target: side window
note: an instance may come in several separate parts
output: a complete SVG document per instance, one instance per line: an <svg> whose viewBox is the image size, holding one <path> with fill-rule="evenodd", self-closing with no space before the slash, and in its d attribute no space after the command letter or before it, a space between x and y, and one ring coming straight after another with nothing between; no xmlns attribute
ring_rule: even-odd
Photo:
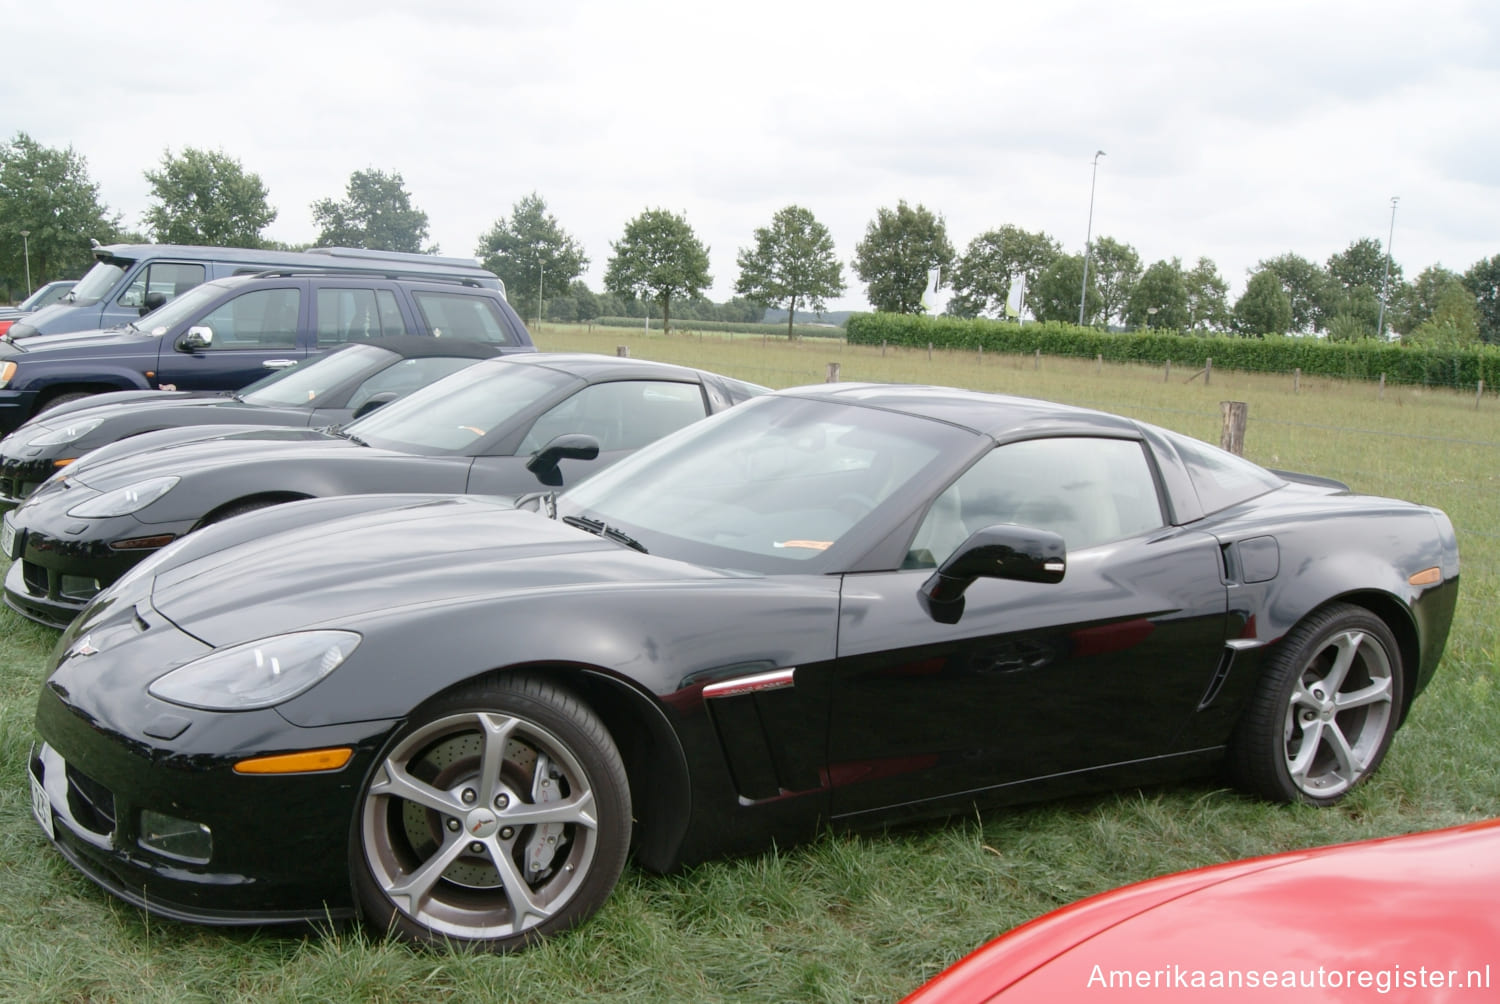
<svg viewBox="0 0 1500 1004"><path fill-rule="evenodd" d="M449 357L430 357L403 360L374 375L362 383L350 397L346 407L356 411L378 393L394 393L398 396L404 396L437 380L472 364L474 360Z"/></svg>
<svg viewBox="0 0 1500 1004"><path fill-rule="evenodd" d="M644 381L619 381L585 387L541 416L521 443L517 453L524 454L535 452L556 436L568 433L584 433L598 438L602 452L636 449L704 417L706 412L702 390L697 384Z"/></svg>
<svg viewBox="0 0 1500 1004"><path fill-rule="evenodd" d="M214 334L209 350L256 348L291 348L297 345L300 290L296 288L256 290L244 293L223 303L196 323L210 328Z"/></svg>
<svg viewBox="0 0 1500 1004"><path fill-rule="evenodd" d="M318 345L325 346L406 333L392 294L387 290L340 288L324 288L317 291L317 318L316 329ZM394 312L394 325L390 323ZM382 299L377 300L377 292Z"/></svg>
<svg viewBox="0 0 1500 1004"><path fill-rule="evenodd" d="M158 262L149 265L138 273L117 300L119 306L137 308L144 305L146 295L151 292L161 292L168 301L204 282L206 277L205 266L198 264Z"/></svg>
<svg viewBox="0 0 1500 1004"><path fill-rule="evenodd" d="M1009 523L1053 531L1061 535L1069 551L1086 548L1163 526L1159 497L1142 445L1134 441L1078 437L1024 441L997 447L967 471L936 499L914 538L905 567L932 567L946 559L971 533L987 525Z"/></svg>
<svg viewBox="0 0 1500 1004"><path fill-rule="evenodd" d="M434 336L457 338L494 344L514 344L514 339L494 303L486 296L426 291L413 291L413 297L429 329Z"/></svg>

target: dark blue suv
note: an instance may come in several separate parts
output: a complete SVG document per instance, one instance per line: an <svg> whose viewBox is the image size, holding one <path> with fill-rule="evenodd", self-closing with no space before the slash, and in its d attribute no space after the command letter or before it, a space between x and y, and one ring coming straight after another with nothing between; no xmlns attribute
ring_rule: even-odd
<svg viewBox="0 0 1500 1004"><path fill-rule="evenodd" d="M508 351L531 351L534 347L526 328L497 288L468 281L330 272L315 273L286 271L216 280L193 287L159 309L119 329L28 337L18 342L0 342L0 433L8 432L45 408L93 393L133 389L234 390L320 350L353 341L399 334L427 335L487 342Z"/></svg>

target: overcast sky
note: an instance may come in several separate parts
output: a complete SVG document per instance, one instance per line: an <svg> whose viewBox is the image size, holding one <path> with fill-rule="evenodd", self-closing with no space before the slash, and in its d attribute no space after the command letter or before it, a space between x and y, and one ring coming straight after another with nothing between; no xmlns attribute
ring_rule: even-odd
<svg viewBox="0 0 1500 1004"><path fill-rule="evenodd" d="M1213 258L1237 296L1255 262L1290 250L1320 263L1359 237L1388 238L1392 196L1399 196L1392 252L1409 277L1435 262L1458 271L1500 252L1500 4L1490 0L1256 0L976 2L609 0L598 2L259 0L250 4L0 0L6 38L0 72L0 131L82 154L106 204L139 229L150 191L141 173L186 147L225 151L261 177L279 214L265 236L290 243L315 239L310 202L342 195L352 170L399 172L445 254L472 255L481 235L533 190L585 249L594 290L627 221L649 207L681 212L710 250L713 300L732 297L737 254L782 206L802 204L832 231L849 289L833 308L867 306L849 260L877 210L903 199L943 215L956 250L1003 223L1046 232L1075 254L1085 245L1093 154L1100 149L1092 232L1133 245L1144 260Z"/></svg>

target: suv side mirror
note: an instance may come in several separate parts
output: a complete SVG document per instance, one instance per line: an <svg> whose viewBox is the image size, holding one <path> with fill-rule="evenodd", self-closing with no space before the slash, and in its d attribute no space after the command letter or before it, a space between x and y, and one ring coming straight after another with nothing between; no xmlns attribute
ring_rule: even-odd
<svg viewBox="0 0 1500 1004"><path fill-rule="evenodd" d="M169 301L165 294L158 290L147 292L144 296L143 303L138 309L139 315L143 316L157 309Z"/></svg>
<svg viewBox="0 0 1500 1004"><path fill-rule="evenodd" d="M964 610L964 592L979 577L1052 584L1063 580L1066 568L1065 544L1061 536L1051 531L1008 524L1000 524L978 529L925 581L919 591L920 600L933 620L947 624L957 623Z"/></svg>
<svg viewBox="0 0 1500 1004"><path fill-rule="evenodd" d="M534 454L526 463L527 469L533 472L541 483L550 487L559 487L563 483L558 463L564 459L594 460L601 450L598 440L590 435L575 433L557 436Z"/></svg>
<svg viewBox="0 0 1500 1004"><path fill-rule="evenodd" d="M178 339L176 345L177 351L188 352L199 351L210 347L213 339L213 332L210 327L203 325L196 325L188 328L187 332Z"/></svg>

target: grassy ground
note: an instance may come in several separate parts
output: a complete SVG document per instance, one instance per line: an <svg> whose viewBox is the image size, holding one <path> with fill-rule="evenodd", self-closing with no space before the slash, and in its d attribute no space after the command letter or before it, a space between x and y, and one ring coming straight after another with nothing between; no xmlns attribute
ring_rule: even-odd
<svg viewBox="0 0 1500 1004"><path fill-rule="evenodd" d="M1294 395L1291 379L1215 372L1210 387L1191 374L1078 362L887 351L828 343L545 327L537 334L543 348L612 352L623 343L636 356L690 363L778 387L824 380L828 362L839 362L842 379L934 382L1031 395L1108 409L1217 441L1220 400L1249 402L1248 456L1266 464L1338 477L1357 489L1435 503L1454 517L1463 551L1463 593L1445 661L1434 684L1418 701L1378 777L1332 811L1265 805L1208 782L1114 793L876 834L827 836L805 848L710 864L666 878L630 870L600 916L582 930L518 957L490 958L411 950L350 929L333 932L225 931L152 920L102 894L46 848L29 814L23 771L33 702L55 634L0 612L0 864L9 886L0 903L0 999L24 1001L544 1001L622 999L665 1001L892 1001L982 941L1035 915L1105 888L1178 869L1289 848L1423 829L1494 815L1500 808L1500 697L1497 693L1496 595L1500 552L1500 402L1441 392L1304 380Z"/></svg>

